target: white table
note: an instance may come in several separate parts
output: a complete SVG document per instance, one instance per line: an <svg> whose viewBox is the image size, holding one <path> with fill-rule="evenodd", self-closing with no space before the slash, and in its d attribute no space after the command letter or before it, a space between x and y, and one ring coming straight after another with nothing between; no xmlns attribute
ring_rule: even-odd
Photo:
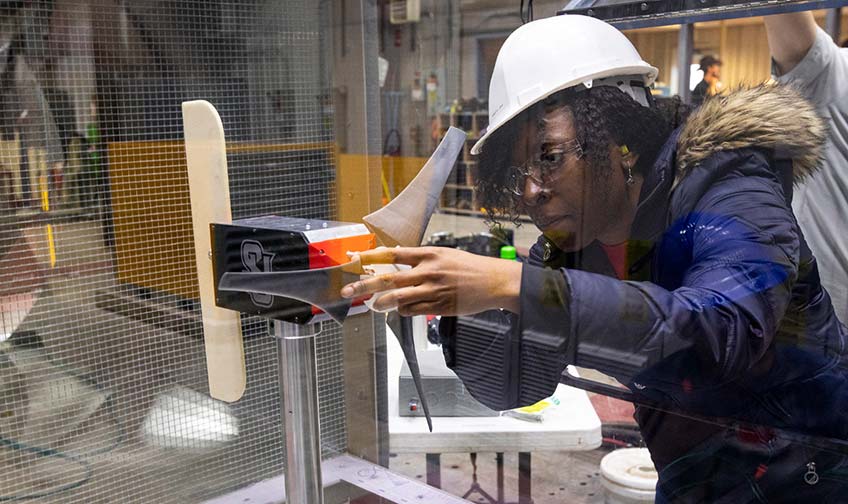
<svg viewBox="0 0 848 504"><path fill-rule="evenodd" d="M570 451L591 450L601 446L601 423L585 391L559 384L555 394L562 403L545 411L545 422L528 421L505 416L495 417L433 417L433 432L429 432L425 417L399 417L398 390L398 380L403 358L400 345L387 327L387 348L390 451L394 453L424 453L427 457L427 482L434 486L440 486L439 465L439 454L453 452L473 453L482 452L494 452L499 454L499 500L502 500L502 452L519 452L519 498L521 503L530 502L530 453L536 451Z"/></svg>

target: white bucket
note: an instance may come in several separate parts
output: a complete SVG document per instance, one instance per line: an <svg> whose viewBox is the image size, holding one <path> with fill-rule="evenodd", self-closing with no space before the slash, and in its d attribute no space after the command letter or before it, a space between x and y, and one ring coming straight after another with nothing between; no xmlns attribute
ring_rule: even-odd
<svg viewBox="0 0 848 504"><path fill-rule="evenodd" d="M625 448L611 452L602 459L600 466L601 476L601 482L605 490L605 504L644 504L653 503L655 498L655 489L658 477L647 448Z"/></svg>

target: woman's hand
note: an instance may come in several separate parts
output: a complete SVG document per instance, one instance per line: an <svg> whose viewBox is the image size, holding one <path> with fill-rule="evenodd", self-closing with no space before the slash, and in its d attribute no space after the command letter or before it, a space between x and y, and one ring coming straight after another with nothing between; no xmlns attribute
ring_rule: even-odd
<svg viewBox="0 0 848 504"><path fill-rule="evenodd" d="M518 313L520 305L519 300L522 266L520 262L476 255L455 249L440 247L412 247L408 248L387 248L366 251L358 254L363 266L370 264L405 264L413 267L408 270L382 275L352 283L342 288L341 295L347 298L367 296L378 292L393 290L381 296L375 303L374 309L383 310L397 307L399 313L405 316L426 314L443 315L462 315L481 312L490 309L502 308Z"/></svg>

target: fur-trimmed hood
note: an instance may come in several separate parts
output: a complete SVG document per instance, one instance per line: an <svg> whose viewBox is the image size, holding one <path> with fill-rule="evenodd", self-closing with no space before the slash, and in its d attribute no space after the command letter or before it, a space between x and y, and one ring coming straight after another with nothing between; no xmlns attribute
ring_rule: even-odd
<svg viewBox="0 0 848 504"><path fill-rule="evenodd" d="M692 167L718 151L755 147L777 150L792 158L794 179L796 184L814 172L819 164L826 138L827 128L810 103L791 87L762 84L754 87L740 87L724 95L709 99L689 117L678 139L675 185L688 174Z"/></svg>

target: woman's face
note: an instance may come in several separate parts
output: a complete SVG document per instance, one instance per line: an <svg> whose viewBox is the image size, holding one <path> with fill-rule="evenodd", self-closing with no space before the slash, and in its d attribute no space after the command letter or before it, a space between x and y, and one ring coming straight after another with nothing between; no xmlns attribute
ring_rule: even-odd
<svg viewBox="0 0 848 504"><path fill-rule="evenodd" d="M610 244L619 243L627 237L621 238L622 220L633 214L627 211L628 199L620 149L610 144L609 163L605 166L591 166L588 156L580 156L579 152L569 152L564 155L550 183L539 184L528 176L524 181L524 190L519 202L522 212L528 214L539 229L563 251L580 250L595 240ZM521 129L513 156L513 164L521 164L528 159L538 159L577 138L571 111L566 106L546 109L541 122L530 121ZM625 232L630 230L627 222Z"/></svg>

